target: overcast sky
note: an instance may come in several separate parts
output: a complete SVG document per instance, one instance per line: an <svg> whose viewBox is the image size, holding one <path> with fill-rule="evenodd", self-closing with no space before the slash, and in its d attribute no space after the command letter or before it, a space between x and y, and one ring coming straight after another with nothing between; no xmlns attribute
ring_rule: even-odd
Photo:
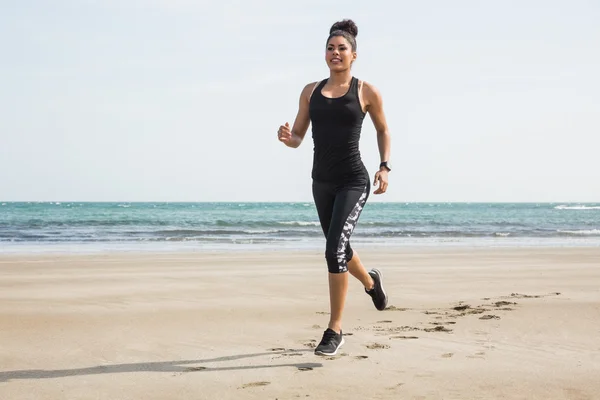
<svg viewBox="0 0 600 400"><path fill-rule="evenodd" d="M392 170L388 194L370 197L370 201L600 201L600 2L591 0L487 1L334 1L312 0L292 1L93 0L3 1L0 22L0 201L311 201L312 140L310 130L300 148L291 150L276 140L278 125L294 119L303 85L329 76L324 59L325 43L332 22L352 17L358 25L358 57L352 73L380 88L392 138ZM380 159L373 123L366 117L361 142L362 156L372 177Z"/></svg>

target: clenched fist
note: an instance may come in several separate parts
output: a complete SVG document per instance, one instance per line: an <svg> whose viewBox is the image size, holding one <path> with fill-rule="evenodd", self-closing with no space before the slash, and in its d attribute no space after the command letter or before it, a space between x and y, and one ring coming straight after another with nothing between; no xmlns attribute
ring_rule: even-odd
<svg viewBox="0 0 600 400"><path fill-rule="evenodd" d="M287 123L286 121L285 125L280 126L278 132L278 140L286 144L290 143L291 139L292 139L292 135L288 121Z"/></svg>

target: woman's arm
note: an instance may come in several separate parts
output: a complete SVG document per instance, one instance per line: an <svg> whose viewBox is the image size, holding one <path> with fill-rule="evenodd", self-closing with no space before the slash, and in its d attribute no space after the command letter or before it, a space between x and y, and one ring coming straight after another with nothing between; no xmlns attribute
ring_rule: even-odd
<svg viewBox="0 0 600 400"><path fill-rule="evenodd" d="M300 95L298 112L292 128L290 129L289 123L286 122L285 125L280 126L278 133L278 139L289 147L295 148L299 147L303 140L310 124L309 107L310 97L316 83L310 83L304 87Z"/></svg>
<svg viewBox="0 0 600 400"><path fill-rule="evenodd" d="M383 108L383 102L382 97L378 89L369 83L364 82L363 87L363 95L367 107L367 111L371 118L377 133L377 139L380 156L380 162L388 162L390 158L391 140ZM378 188L373 194L385 193L388 185L388 169L381 166L375 175L374 185L380 184Z"/></svg>

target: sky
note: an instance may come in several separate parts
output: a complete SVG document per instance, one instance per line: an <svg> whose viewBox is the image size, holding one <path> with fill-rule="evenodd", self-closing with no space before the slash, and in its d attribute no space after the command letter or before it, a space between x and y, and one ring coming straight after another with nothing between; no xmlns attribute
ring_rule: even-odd
<svg viewBox="0 0 600 400"><path fill-rule="evenodd" d="M311 201L312 138L310 128L301 147L292 150L276 140L279 125L295 120L300 92L307 83L329 77L324 55L330 25L344 18L352 18L358 26L358 56L351 73L380 89L392 142L388 193L370 197L369 201L406 202L488 201L495 202L600 202L600 2L592 0L416 1L303 0L299 1L86 0L4 1L0 20L0 201ZM375 130L368 116L363 125L360 154L372 178L380 163Z"/></svg>

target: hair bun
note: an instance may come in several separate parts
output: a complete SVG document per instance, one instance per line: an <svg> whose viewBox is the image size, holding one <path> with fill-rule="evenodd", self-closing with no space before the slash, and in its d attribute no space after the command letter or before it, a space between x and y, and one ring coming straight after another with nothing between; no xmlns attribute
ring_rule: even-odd
<svg viewBox="0 0 600 400"><path fill-rule="evenodd" d="M357 26L353 20L349 19L344 19L333 24L330 30L330 34L334 32L335 31L344 31L355 37L358 35L358 30Z"/></svg>

